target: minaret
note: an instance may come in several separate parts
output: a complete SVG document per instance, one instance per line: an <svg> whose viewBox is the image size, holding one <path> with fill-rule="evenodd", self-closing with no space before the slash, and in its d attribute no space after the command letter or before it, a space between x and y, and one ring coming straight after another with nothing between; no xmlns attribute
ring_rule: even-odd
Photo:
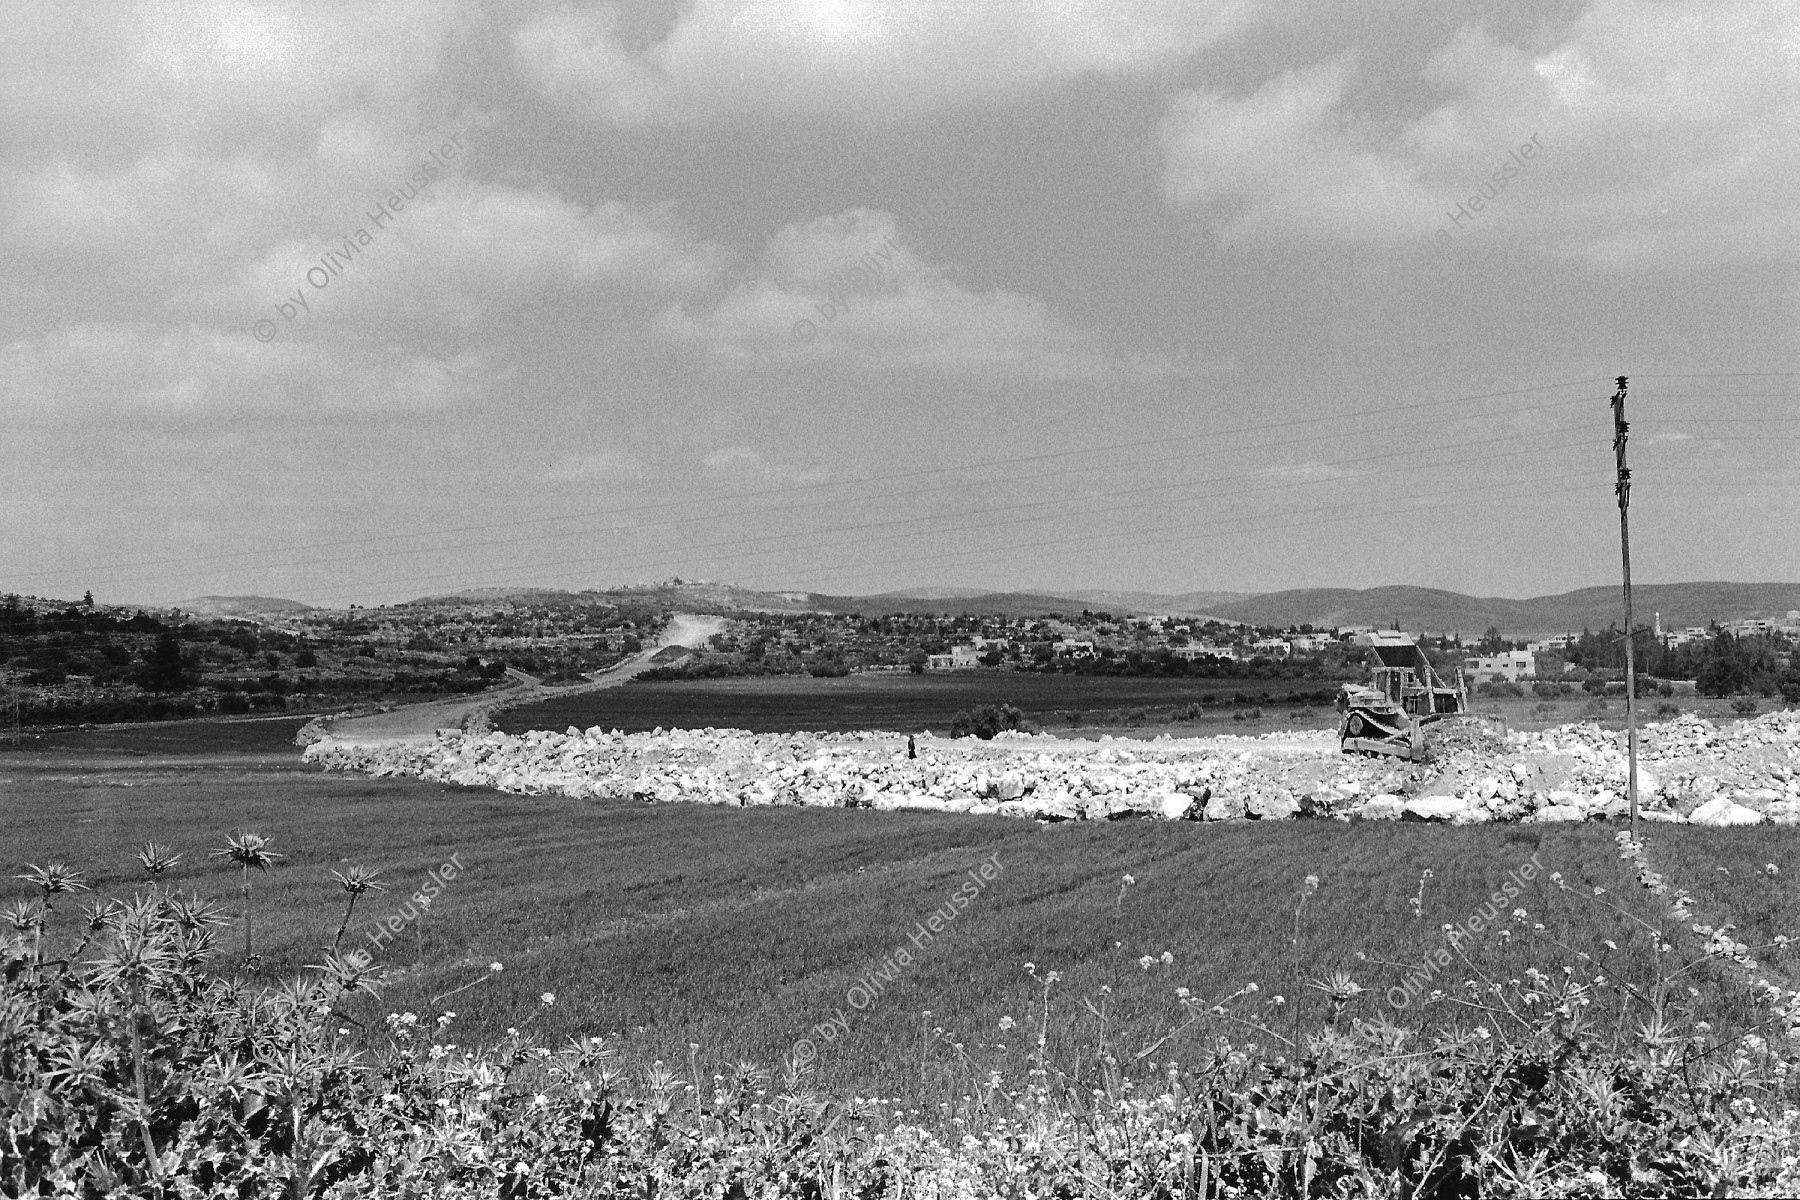
<svg viewBox="0 0 1800 1200"><path fill-rule="evenodd" d="M1662 637L1662 632L1660 620L1660 612L1654 613L1654 635L1659 641Z"/></svg>

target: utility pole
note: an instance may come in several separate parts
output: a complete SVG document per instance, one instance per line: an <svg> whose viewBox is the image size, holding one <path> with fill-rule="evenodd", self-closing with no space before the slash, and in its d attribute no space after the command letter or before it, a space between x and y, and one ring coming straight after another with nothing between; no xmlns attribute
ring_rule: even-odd
<svg viewBox="0 0 1800 1200"><path fill-rule="evenodd" d="M1615 434L1613 443L1617 462L1617 476L1615 488L1620 516L1625 624L1625 668L1628 769L1627 787L1630 815L1630 835L1634 843L1638 838L1637 739L1635 704L1636 696L1628 515L1630 476L1626 454L1629 426L1623 413L1627 391L1627 377L1617 377L1617 390L1611 399Z"/></svg>

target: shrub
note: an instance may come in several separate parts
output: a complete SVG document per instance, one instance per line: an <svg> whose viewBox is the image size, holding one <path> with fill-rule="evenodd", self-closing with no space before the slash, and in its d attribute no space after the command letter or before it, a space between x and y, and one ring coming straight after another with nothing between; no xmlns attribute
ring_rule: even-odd
<svg viewBox="0 0 1800 1200"><path fill-rule="evenodd" d="M990 740L1000 732L1020 729L1023 723L1023 712L1012 704L984 705L971 712L960 709L954 716L950 733L953 738L974 736L983 740Z"/></svg>
<svg viewBox="0 0 1800 1200"><path fill-rule="evenodd" d="M1395 1025L1349 972L1289 977L1294 1003L1261 1004L1256 982L1221 997L1174 989L1159 1036L1144 1044L1105 1041L1116 998L1086 996L1104 1047L1071 1069L1049 1053L1043 1036L1060 977L1024 964L1041 993L1021 1056L937 1030L922 1032L918 1064L946 1089L939 1132L885 1102L817 1095L807 1085L808 1059L787 1063L777 1079L751 1063L706 1080L693 1053L684 1068L622 1063L604 1039L581 1036L554 1050L533 1040L527 1014L494 1045L461 1049L440 1042L456 1015L372 1012L380 985L365 956L323 950L307 976L271 985L215 972L226 913L158 881L178 855L149 843L138 854L150 883L129 899L90 902L72 922L59 911L85 881L60 863L26 870L40 896L13 904L0 943L0 1095L5 1097L0 1193L8 1196L375 1197L689 1196L799 1198L925 1196L1580 1196L1795 1195L1800 1184L1791 1078L1799 1066L1800 994L1760 981L1751 952L1724 927L1694 924L1696 899L1652 870L1643 844L1618 834L1621 857L1668 915L1645 921L1597 895L1588 902L1618 912L1627 961L1490 981L1476 970L1461 986L1422 967L1384 994L1389 1006L1442 1009L1418 1031ZM1713 1005L1690 1005L1688 982L1713 979L1751 1015L1742 1027L1713 1029ZM1294 944L1320 880L1310 875L1291 905ZM374 1054L352 1054L341 1029L362 1024ZM333 873L353 902L372 872ZM1137 960L1144 972L1170 967L1168 954ZM456 992L495 978L498 962ZM1524 933L1530 913L1502 919Z"/></svg>
<svg viewBox="0 0 1800 1200"><path fill-rule="evenodd" d="M1657 716L1668 717L1679 715L1682 711L1679 705L1665 701L1658 703L1655 712Z"/></svg>
<svg viewBox="0 0 1800 1200"><path fill-rule="evenodd" d="M1730 707L1736 713L1743 716L1748 716L1754 714L1758 711L1758 702L1756 698L1751 696L1741 696L1731 700Z"/></svg>

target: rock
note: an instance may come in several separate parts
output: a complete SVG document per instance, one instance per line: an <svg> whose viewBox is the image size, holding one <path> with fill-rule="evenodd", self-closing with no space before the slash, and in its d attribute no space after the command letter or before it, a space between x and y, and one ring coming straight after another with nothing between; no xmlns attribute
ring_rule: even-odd
<svg viewBox="0 0 1800 1200"><path fill-rule="evenodd" d="M1467 819L1472 807L1462 798L1447 796L1430 796L1410 800L1404 803L1400 815L1401 820L1447 822Z"/></svg>
<svg viewBox="0 0 1800 1200"><path fill-rule="evenodd" d="M1160 813L1163 818L1169 820L1189 820L1198 819L1201 814L1196 800L1191 796L1179 793L1171 793L1163 798L1160 804Z"/></svg>
<svg viewBox="0 0 1800 1200"><path fill-rule="evenodd" d="M1640 816L1642 820L1660 823L1670 823L1674 824L1687 823L1687 819L1676 812L1663 810L1640 809Z"/></svg>
<svg viewBox="0 0 1800 1200"><path fill-rule="evenodd" d="M1533 819L1540 823L1559 823L1580 822L1585 819L1585 813L1577 806L1561 804L1551 804L1537 810Z"/></svg>
<svg viewBox="0 0 1800 1200"><path fill-rule="evenodd" d="M1241 819L1247 815L1245 801L1241 795L1233 794L1216 794L1207 801L1204 810L1204 818L1209 821Z"/></svg>
<svg viewBox="0 0 1800 1200"><path fill-rule="evenodd" d="M933 811L948 811L952 802L927 795L884 793L877 797L873 807L878 811L914 810Z"/></svg>
<svg viewBox="0 0 1800 1200"><path fill-rule="evenodd" d="M1766 817L1761 813L1738 804L1725 797L1715 797L1696 809L1688 818L1690 824L1720 827L1754 825L1763 823Z"/></svg>
<svg viewBox="0 0 1800 1200"><path fill-rule="evenodd" d="M1299 805L1292 794L1282 787L1265 792L1259 792L1253 795L1246 805L1246 815L1252 819L1265 820L1282 820L1295 818L1299 812Z"/></svg>
<svg viewBox="0 0 1800 1200"><path fill-rule="evenodd" d="M1397 820L1401 817L1405 804L1399 796L1387 793L1381 793L1364 802L1355 812L1356 817L1366 820Z"/></svg>
<svg viewBox="0 0 1800 1200"><path fill-rule="evenodd" d="M1785 799L1784 793L1770 788L1737 790L1732 794L1731 799L1739 805L1760 812L1767 812L1772 805L1781 802Z"/></svg>
<svg viewBox="0 0 1800 1200"><path fill-rule="evenodd" d="M1009 801L1018 799L1024 794L1025 790L1023 779L1016 771L1010 771L1003 773L995 786L994 797L1001 801Z"/></svg>

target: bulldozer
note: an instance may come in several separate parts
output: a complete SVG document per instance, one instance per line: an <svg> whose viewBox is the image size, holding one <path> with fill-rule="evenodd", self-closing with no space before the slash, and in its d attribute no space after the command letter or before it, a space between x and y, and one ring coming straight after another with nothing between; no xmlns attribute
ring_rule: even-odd
<svg viewBox="0 0 1800 1200"><path fill-rule="evenodd" d="M1343 684L1336 703L1341 716L1338 733L1342 752L1389 756L1412 761L1424 761L1429 755L1424 733L1425 725L1469 711L1467 690L1460 669L1454 687L1440 679L1414 636L1397 631L1382 631L1369 635L1370 682L1366 685Z"/></svg>

